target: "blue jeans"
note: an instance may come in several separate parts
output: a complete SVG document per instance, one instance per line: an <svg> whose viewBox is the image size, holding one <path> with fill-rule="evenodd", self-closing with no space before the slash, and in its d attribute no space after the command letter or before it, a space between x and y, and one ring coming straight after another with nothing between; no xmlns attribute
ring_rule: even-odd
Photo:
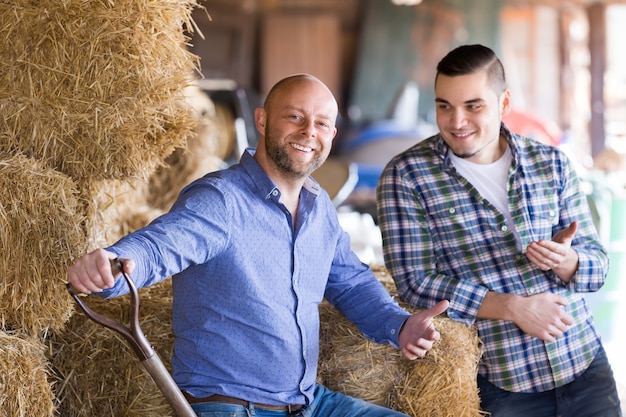
<svg viewBox="0 0 626 417"><path fill-rule="evenodd" d="M482 377L478 375L478 386L480 393L482 410L491 412L490 417L618 417L622 416L615 380L604 349L601 347L587 370L573 382L553 390L539 393L517 393L501 390Z"/></svg>
<svg viewBox="0 0 626 417"><path fill-rule="evenodd" d="M332 391L321 385L317 385L313 402L308 406L292 414L293 417L407 417L406 415L365 401ZM237 405L218 403L202 403L191 406L199 417L285 417L290 415L286 412L266 410L255 408L252 402L248 407Z"/></svg>

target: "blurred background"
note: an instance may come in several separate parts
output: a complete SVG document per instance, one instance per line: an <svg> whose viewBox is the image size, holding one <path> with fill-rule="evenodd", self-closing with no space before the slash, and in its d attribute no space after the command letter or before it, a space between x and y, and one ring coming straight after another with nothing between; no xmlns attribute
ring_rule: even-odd
<svg viewBox="0 0 626 417"><path fill-rule="evenodd" d="M616 328L619 317L624 317L626 261L626 55L621 44L626 38L626 1L552 0L210 0L201 3L207 8L193 12L197 26L189 48L201 58L201 89L210 96L232 135L223 166L237 161L244 147L256 145L257 136L253 124L253 111L276 80L293 73L308 71L324 81L336 95L340 106L339 132L329 161L314 174L334 199L342 224L352 236L354 248L365 263L382 264L380 231L376 228L375 186L384 164L393 156L435 132L433 84L436 64L450 49L465 43L482 43L494 49L504 63L514 108L505 121L512 130L565 149L574 161L585 186L600 236L610 252L611 267L605 288L588 297L620 383L626 383L626 362L619 353L626 348L625 335Z"/></svg>

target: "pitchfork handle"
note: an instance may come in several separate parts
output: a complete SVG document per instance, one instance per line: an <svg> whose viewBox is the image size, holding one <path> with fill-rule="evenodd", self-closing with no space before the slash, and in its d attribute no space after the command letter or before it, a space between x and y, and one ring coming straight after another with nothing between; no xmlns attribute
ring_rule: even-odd
<svg viewBox="0 0 626 417"><path fill-rule="evenodd" d="M121 334L131 346L141 361L149 358L154 355L154 351L151 345L141 330L139 323L139 300L137 288L132 280L123 270L123 266L120 259L116 258L111 261L111 268L114 275L120 272L126 281L130 290L131 302L129 317L130 327L125 326L121 323L92 310L87 306L79 295L78 291L70 284L66 284L68 290L76 302L88 317L94 321Z"/></svg>
<svg viewBox="0 0 626 417"><path fill-rule="evenodd" d="M78 292L70 283L66 284L68 290L76 302L87 316L97 323L117 332L123 336L131 346L145 368L168 401L177 417L198 417L187 401L161 360L141 330L139 323L139 302L138 291L132 280L123 270L123 263L117 258L111 261L111 268L114 275L121 272L129 287L131 298L131 308L129 316L130 327L125 326L121 323L92 310L83 302Z"/></svg>

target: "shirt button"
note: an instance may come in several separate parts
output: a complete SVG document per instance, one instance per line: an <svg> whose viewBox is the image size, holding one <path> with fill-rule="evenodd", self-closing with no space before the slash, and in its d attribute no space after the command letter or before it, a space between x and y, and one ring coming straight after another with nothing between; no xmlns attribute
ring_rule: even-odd
<svg viewBox="0 0 626 417"><path fill-rule="evenodd" d="M509 230L508 226L504 225L501 227L501 231L503 232L507 232Z"/></svg>
<svg viewBox="0 0 626 417"><path fill-rule="evenodd" d="M272 193L273 196L277 196L278 194L278 190L273 190Z"/></svg>
<svg viewBox="0 0 626 417"><path fill-rule="evenodd" d="M392 329L391 332L392 335L396 334L395 333L395 329Z"/></svg>
<svg viewBox="0 0 626 417"><path fill-rule="evenodd" d="M456 210L454 209L456 208L449 208L449 212L450 214L454 214Z"/></svg>
<svg viewBox="0 0 626 417"><path fill-rule="evenodd" d="M553 217L554 217L556 213L555 212L554 210L550 210L549 213L550 216Z"/></svg>

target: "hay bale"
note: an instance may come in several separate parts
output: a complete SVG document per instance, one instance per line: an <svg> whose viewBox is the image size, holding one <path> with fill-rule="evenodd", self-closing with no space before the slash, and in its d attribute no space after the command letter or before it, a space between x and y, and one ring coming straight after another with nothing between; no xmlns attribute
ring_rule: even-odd
<svg viewBox="0 0 626 417"><path fill-rule="evenodd" d="M154 207L148 202L148 182L140 179L134 180L107 180L95 182L84 188L81 197L86 207L86 230L88 231L89 249L107 246L115 242L125 235L146 225L165 211Z"/></svg>
<svg viewBox="0 0 626 417"><path fill-rule="evenodd" d="M445 317L434 317L434 323L441 335L441 339L425 357L413 362L405 361L405 378L396 385L394 400L396 408L412 416L427 417L477 417L487 415L480 408L480 403L476 381L478 365L481 354L480 346L477 334L474 329Z"/></svg>
<svg viewBox="0 0 626 417"><path fill-rule="evenodd" d="M20 155L0 157L0 246L3 252L0 258L0 323L4 329L11 328L31 335L60 330L71 314L73 307L64 284L68 267L73 259L85 250L86 237L82 227L85 220L75 183L68 177L46 166L41 162Z"/></svg>
<svg viewBox="0 0 626 417"><path fill-rule="evenodd" d="M414 362L402 360L405 378L396 385L392 402L395 408L413 416L428 417L480 417L486 414L480 410L480 402L476 379L479 363L482 353L480 340L476 329L450 319L444 315L433 318L434 325L441 334L441 339L425 357ZM384 266L371 266L376 276L394 298L399 298L394 280ZM402 301L398 301L401 306L413 313L420 311Z"/></svg>
<svg viewBox="0 0 626 417"><path fill-rule="evenodd" d="M213 132L216 137L215 141L216 143L217 157L223 160L228 158L232 153L235 148L235 145L237 141L237 135L235 123L235 117L231 109L226 104L217 104L215 115L213 119L215 126L215 132Z"/></svg>
<svg viewBox="0 0 626 417"><path fill-rule="evenodd" d="M45 354L45 345L37 338L30 337L16 332L8 332L0 331L0 416L18 416L22 417L35 416L41 417L54 416L54 396L51 384L48 379L49 371Z"/></svg>
<svg viewBox="0 0 626 417"><path fill-rule="evenodd" d="M68 323L65 332L54 336L51 341L52 365L56 372L56 393L60 415L67 417L116 416L156 417L173 416L171 407L126 341L118 334L91 321L81 312L76 312ZM170 360L173 347L173 336L171 330L171 279L150 287L140 289L140 323L144 333L167 368L170 369ZM97 297L90 297L85 301L93 310L126 324L130 303L127 295L109 300L102 300Z"/></svg>
<svg viewBox="0 0 626 417"><path fill-rule="evenodd" d="M206 93L196 87L188 90L186 98L193 109L197 122L194 132L187 140L186 147L176 149L166 160L164 166L159 168L150 178L148 201L153 207L168 211L183 188L192 181L208 173L226 167L224 160L232 151L235 141L234 118L228 109L221 105L215 105Z"/></svg>
<svg viewBox="0 0 626 417"><path fill-rule="evenodd" d="M357 397L376 404L389 407L393 405L395 386L403 380L404 371L401 355L397 350L387 345L376 344L364 339L359 330L328 302L324 301L320 306L320 357L318 369L318 382L333 390Z"/></svg>
<svg viewBox="0 0 626 417"><path fill-rule="evenodd" d="M196 0L162 1L127 0L103 1L68 0L60 1L36 2L29 0L17 0L0 4L0 38L12 40L0 45L0 125L0 150L12 154L19 152L43 161L77 181L86 181L135 177L147 178L177 146L181 146L194 127L194 121L187 106L183 106L183 90L192 80L200 60L185 47L191 37L184 30L192 31L191 9L197 5Z"/></svg>
<svg viewBox="0 0 626 417"><path fill-rule="evenodd" d="M359 330L338 311L327 302L320 304L321 330L321 348L318 381L335 390L401 411L411 416L428 417L477 417L485 415L480 410L476 382L477 368L481 353L479 340L475 328L454 321L444 316L434 318L435 325L441 334L441 338L424 358L409 362L393 347L374 344L364 339ZM393 296L398 296L389 275L384 268L372 266L375 274ZM410 311L419 311L402 305Z"/></svg>

